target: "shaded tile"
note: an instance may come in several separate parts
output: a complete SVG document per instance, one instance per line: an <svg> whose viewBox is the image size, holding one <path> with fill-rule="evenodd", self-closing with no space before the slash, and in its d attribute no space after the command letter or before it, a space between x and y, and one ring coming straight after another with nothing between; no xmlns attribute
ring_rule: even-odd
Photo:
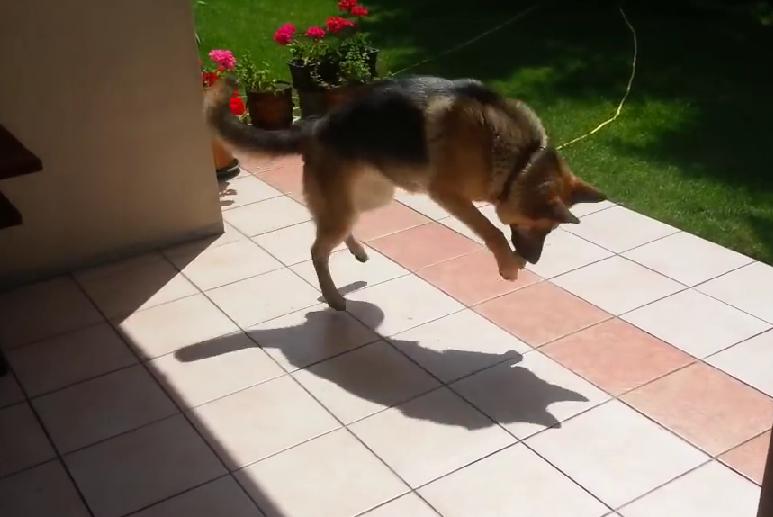
<svg viewBox="0 0 773 517"><path fill-rule="evenodd" d="M572 225L566 230L607 249L619 253L676 232L675 228L621 206L614 206L584 217L579 225Z"/></svg>
<svg viewBox="0 0 773 517"><path fill-rule="evenodd" d="M773 424L773 399L759 393L720 371L701 363L696 363L653 382L623 396L623 400L714 456L734 447L762 432L770 429Z"/></svg>
<svg viewBox="0 0 773 517"><path fill-rule="evenodd" d="M726 464L740 472L754 481L761 485L767 456L771 441L771 430L752 439L721 455L719 459Z"/></svg>
<svg viewBox="0 0 773 517"><path fill-rule="evenodd" d="M250 336L277 362L289 372L359 346L380 339L377 335L347 313L333 310L324 305L318 305L313 307L259 324L249 329Z"/></svg>
<svg viewBox="0 0 773 517"><path fill-rule="evenodd" d="M238 472L237 477L269 517L280 517L292 515L336 516L355 515L407 491L407 487L369 451L345 430L341 429L310 441L273 457L259 462ZM335 466L335 475L331 475L331 466Z"/></svg>
<svg viewBox="0 0 773 517"><path fill-rule="evenodd" d="M411 208L417 212L426 216L431 219L436 220L442 219L449 216L449 213L443 208L432 200L427 194L421 193L414 193L398 189L395 194L395 198L398 202Z"/></svg>
<svg viewBox="0 0 773 517"><path fill-rule="evenodd" d="M421 485L508 445L514 441L512 437L503 431L488 419L446 388L442 388L404 404L369 417L351 426L351 430L413 487Z"/></svg>
<svg viewBox="0 0 773 517"><path fill-rule="evenodd" d="M611 252L559 228L550 233L546 238L542 255L539 261L535 264L528 264L526 268L544 278L551 278L611 256Z"/></svg>
<svg viewBox="0 0 773 517"><path fill-rule="evenodd" d="M91 303L71 279L64 277L59 277L51 280L20 287L0 294L0 313L4 315L0 322L0 342L2 347L9 348L69 331L80 329L103 320Z"/></svg>
<svg viewBox="0 0 773 517"><path fill-rule="evenodd" d="M480 245L437 223L429 223L370 241L370 246L385 254L403 266L414 271L433 264L479 250Z"/></svg>
<svg viewBox="0 0 773 517"><path fill-rule="evenodd" d="M225 470L215 456L182 415L178 415L65 456L65 461L88 503L97 517L117 517L139 509L224 474Z"/></svg>
<svg viewBox="0 0 773 517"><path fill-rule="evenodd" d="M773 397L773 330L765 333L738 344L707 359L709 363L750 385Z"/></svg>
<svg viewBox="0 0 773 517"><path fill-rule="evenodd" d="M0 480L0 515L7 517L88 517L89 513L81 501L77 492L62 466L58 461L52 461L4 479Z"/></svg>
<svg viewBox="0 0 773 517"><path fill-rule="evenodd" d="M270 272L260 276L244 280L222 287L211 290L208 294L215 304L241 327L246 328L261 322L311 306L318 303L319 293L300 278L287 269Z"/></svg>
<svg viewBox="0 0 773 517"><path fill-rule="evenodd" d="M371 511L366 513L363 517L393 517L397 516L408 517L437 517L437 514L420 498L414 494L410 493L400 497Z"/></svg>
<svg viewBox="0 0 773 517"><path fill-rule="evenodd" d="M135 357L116 333L108 324L104 323L78 331L67 333L16 349L8 353L8 358L20 380L31 397L135 363Z"/></svg>
<svg viewBox="0 0 773 517"><path fill-rule="evenodd" d="M339 289L345 295L368 286L378 284L391 279L406 275L408 271L382 254L370 248L365 246L369 259L366 263L359 263L348 250L342 250L331 254L329 264L331 275ZM294 271L308 282L318 288L318 278L311 261L307 261L291 267Z"/></svg>
<svg viewBox="0 0 773 517"><path fill-rule="evenodd" d="M582 203L572 206L571 209L572 213L581 218L594 213L616 206L614 203L608 200L596 203Z"/></svg>
<svg viewBox="0 0 773 517"><path fill-rule="evenodd" d="M304 206L287 197L278 197L223 212L223 218L245 235L252 236L276 230L280 228L310 220L310 214Z"/></svg>
<svg viewBox="0 0 773 517"><path fill-rule="evenodd" d="M202 290L207 290L273 270L282 267L281 263L272 257L265 251L248 240L244 240L205 250L197 254L171 254L170 259L186 276L191 281Z"/></svg>
<svg viewBox="0 0 773 517"><path fill-rule="evenodd" d="M611 394L619 394L642 385L690 363L693 358L631 325L616 319L604 322L556 341L541 348L544 353L560 363Z"/></svg>
<svg viewBox="0 0 773 517"><path fill-rule="evenodd" d="M367 241L430 222L430 219L399 203L394 202L383 207L361 214L360 218L353 231L353 233L358 240Z"/></svg>
<svg viewBox="0 0 773 517"><path fill-rule="evenodd" d="M437 387L439 383L411 361L386 342L380 341L294 373L295 378L341 421L347 424L388 407L402 402Z"/></svg>
<svg viewBox="0 0 773 517"><path fill-rule="evenodd" d="M466 305L471 306L492 298L508 293L539 281L539 277L528 271L520 271L517 281L508 281L501 277L495 260L491 252L484 249L417 270L415 273Z"/></svg>
<svg viewBox="0 0 773 517"><path fill-rule="evenodd" d="M235 242L246 240L246 237L229 224L223 223L224 230L222 233L199 239L175 245L161 251L168 259L171 255L195 255L208 249Z"/></svg>
<svg viewBox="0 0 773 517"><path fill-rule="evenodd" d="M172 398L185 407L193 407L281 375L285 372L262 350L242 332L219 337L183 349L174 354L169 354L153 360L147 365Z"/></svg>
<svg viewBox="0 0 773 517"><path fill-rule="evenodd" d="M541 282L477 306L474 310L533 346L537 346L609 318L608 314L548 282Z"/></svg>
<svg viewBox="0 0 773 517"><path fill-rule="evenodd" d="M687 517L706 517L751 516L756 514L760 491L759 487L718 463L713 461L694 470L621 509L626 517L674 516Z"/></svg>
<svg viewBox="0 0 773 517"><path fill-rule="evenodd" d="M207 484L162 502L136 514L136 517L211 517L217 516L238 517L258 517L263 516L255 505L232 477L228 476L217 479Z"/></svg>
<svg viewBox="0 0 773 517"><path fill-rule="evenodd" d="M28 404L23 403L0 409L0 477L45 461L54 457L55 453Z"/></svg>
<svg viewBox="0 0 773 517"><path fill-rule="evenodd" d="M286 265L291 265L310 260L310 249L316 237L316 227L314 222L308 221L302 223L277 230L272 232L259 235L252 239L256 243ZM346 247L341 243L334 250L342 250Z"/></svg>
<svg viewBox="0 0 773 517"><path fill-rule="evenodd" d="M563 421L608 399L608 395L573 373L538 352L525 354L521 361L511 361L478 373L454 383L452 388L475 406L501 424L519 439L523 439L550 426L560 427Z"/></svg>
<svg viewBox="0 0 773 517"><path fill-rule="evenodd" d="M687 352L700 359L769 328L769 324L742 312L715 299L690 289L662 299L622 316L623 319ZM769 366L773 369L773 355Z"/></svg>
<svg viewBox="0 0 773 517"><path fill-rule="evenodd" d="M340 425L310 396L292 379L292 378L285 376L225 397L193 409L192 413L198 429L232 470L249 464L336 428Z"/></svg>
<svg viewBox="0 0 773 517"><path fill-rule="evenodd" d="M143 367L138 365L85 382L33 400L34 405L58 449L65 453L173 414L177 412L176 408Z"/></svg>
<svg viewBox="0 0 773 517"><path fill-rule="evenodd" d="M103 313L110 319L188 296L198 293L196 288L168 262L158 252L86 270L76 273L76 278Z"/></svg>
<svg viewBox="0 0 773 517"><path fill-rule="evenodd" d="M562 275L552 280L557 285L588 301L612 314L622 314L683 289L681 285L661 275L623 258L615 256Z"/></svg>
<svg viewBox="0 0 773 517"><path fill-rule="evenodd" d="M0 408L20 402L24 400L24 395L20 387L11 373L7 375L0 377Z"/></svg>
<svg viewBox="0 0 773 517"><path fill-rule="evenodd" d="M479 315L468 309L441 318L396 335L391 340L393 344L437 377L447 382L509 358L520 358L520 354L530 351L530 347Z"/></svg>
<svg viewBox="0 0 773 517"><path fill-rule="evenodd" d="M564 475L523 445L515 445L421 488L418 492L446 517L466 517L474 515L509 516L534 516L563 515L595 517L603 515L608 509Z"/></svg>
<svg viewBox="0 0 773 517"><path fill-rule="evenodd" d="M195 343L204 342L220 336L239 331L238 327L209 300L204 295L197 295L133 314L115 324L131 345L145 358L154 358Z"/></svg>
<svg viewBox="0 0 773 517"><path fill-rule="evenodd" d="M612 507L617 507L645 493L702 463L707 459L705 455L643 416L619 402L611 401L576 417L566 422L561 429L551 429L530 438L527 443L538 453L563 472Z"/></svg>
<svg viewBox="0 0 773 517"><path fill-rule="evenodd" d="M773 324L773 272L773 267L759 262L755 262L749 265L703 284L697 288L701 291L719 299L768 322Z"/></svg>
<svg viewBox="0 0 773 517"><path fill-rule="evenodd" d="M387 281L378 285L357 291L348 297L347 310L366 325L385 336L390 336L418 325L457 311L464 307L451 298L422 280L412 276L407 276Z"/></svg>
<svg viewBox="0 0 773 517"><path fill-rule="evenodd" d="M302 193L302 171L303 163L299 156L288 156L275 158L266 168L257 175L259 179L286 194L293 194L298 195Z"/></svg>
<svg viewBox="0 0 773 517"><path fill-rule="evenodd" d="M242 178L238 178L219 182L219 193L221 206L223 211L282 195L282 193L254 176L250 175Z"/></svg>
<svg viewBox="0 0 773 517"><path fill-rule="evenodd" d="M687 285L693 286L712 278L752 262L752 259L689 233L680 232L624 253L624 256L677 281Z"/></svg>

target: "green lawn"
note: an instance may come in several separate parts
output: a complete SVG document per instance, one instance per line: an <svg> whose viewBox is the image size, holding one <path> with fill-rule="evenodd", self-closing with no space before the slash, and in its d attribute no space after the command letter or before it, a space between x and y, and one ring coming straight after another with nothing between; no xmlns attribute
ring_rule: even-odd
<svg viewBox="0 0 773 517"><path fill-rule="evenodd" d="M614 201L773 265L773 168L770 164L773 148L773 29L741 9L732 12L706 9L694 11L654 6L661 2L647 2L647 8L629 7L628 14L638 33L639 57L636 81L621 118L597 134L563 150L575 172L601 186ZM554 141L560 143L587 131L612 114L628 80L632 50L630 34L612 2L550 2L504 29L464 49L422 65L410 72L482 79L507 95L521 98L534 107L545 122ZM362 0L375 15L368 20L368 28L382 50L380 61L385 68L393 71L439 53L491 27L534 3L521 1L401 0ZM276 26L289 20L300 26L321 22L335 10L335 0L203 0L195 3L202 54L212 48L230 48L238 53L246 50L270 62L285 74L286 53L270 39Z"/></svg>

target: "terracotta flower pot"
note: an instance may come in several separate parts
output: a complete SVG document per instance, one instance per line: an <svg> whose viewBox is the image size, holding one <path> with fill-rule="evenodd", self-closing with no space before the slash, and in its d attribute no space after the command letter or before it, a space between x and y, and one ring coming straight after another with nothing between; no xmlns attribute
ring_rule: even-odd
<svg viewBox="0 0 773 517"><path fill-rule="evenodd" d="M217 137L213 137L211 141L212 154L217 177L221 179L236 175L239 171L239 164L238 160L234 158L233 154L227 150L221 141Z"/></svg>
<svg viewBox="0 0 773 517"><path fill-rule="evenodd" d="M331 110L347 103L352 100L362 96L366 90L365 85L361 86L346 86L324 90L325 98L327 109Z"/></svg>
<svg viewBox="0 0 773 517"><path fill-rule="evenodd" d="M274 92L265 91L261 92L247 92L247 106L252 124L257 127L268 130L285 129L292 126L293 118L292 114L293 108L292 89L288 87L282 90Z"/></svg>
<svg viewBox="0 0 773 517"><path fill-rule="evenodd" d="M293 88L299 91L318 91L322 89L314 80L312 77L312 67L308 65L295 62L290 62L288 65L291 75Z"/></svg>

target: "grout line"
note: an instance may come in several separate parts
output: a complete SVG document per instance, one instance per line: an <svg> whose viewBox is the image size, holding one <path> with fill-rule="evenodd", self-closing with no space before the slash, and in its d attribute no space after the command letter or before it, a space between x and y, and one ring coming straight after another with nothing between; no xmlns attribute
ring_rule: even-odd
<svg viewBox="0 0 773 517"><path fill-rule="evenodd" d="M172 418L180 414L192 428L192 429L218 461L226 472L230 474L230 470L211 444L203 435L187 413L185 413L174 397L170 396L168 390L151 371L149 365L142 360L137 351L128 340L121 332L117 332L121 340L123 340L138 361L141 366L170 401L173 406L177 409L178 412L165 418ZM92 304L97 312L104 316L104 314L101 309L82 286L76 282L84 295ZM245 493L261 514L265 515L263 511L246 490ZM170 264L173 269L176 269L173 263L164 255L160 254L163 260ZM191 282L195 289L199 290L197 286ZM136 431L145 426L143 426L134 430Z"/></svg>
<svg viewBox="0 0 773 517"><path fill-rule="evenodd" d="M0 477L0 479L4 479L22 471L26 471L54 460L59 462L69 480L86 510L91 517L95 517L94 512L88 503L84 494L75 479L61 452L54 441L40 414L31 401L28 393L25 387L20 383L12 365L8 363L8 368L13 377L17 380L17 383L24 396L24 401L18 404L24 404L29 408L46 438L55 456L35 465Z"/></svg>
<svg viewBox="0 0 773 517"><path fill-rule="evenodd" d="M148 509L161 504L177 497L191 492L202 487L228 477L232 477L228 471L227 472L207 481L197 484L186 489L144 506L138 509L122 515L121 517L130 517L138 514ZM259 509L260 515L265 516L265 514Z"/></svg>

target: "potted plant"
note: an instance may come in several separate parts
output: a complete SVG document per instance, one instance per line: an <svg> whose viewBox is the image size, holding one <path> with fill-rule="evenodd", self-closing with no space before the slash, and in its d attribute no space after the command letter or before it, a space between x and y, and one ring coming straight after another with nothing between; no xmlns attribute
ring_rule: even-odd
<svg viewBox="0 0 773 517"><path fill-rule="evenodd" d="M251 123L257 127L270 130L288 128L292 126L293 119L292 112L293 108L292 89L289 83L276 78L267 62L260 65L253 61L249 53L241 56L236 67L236 74L241 87L246 91L247 101L247 108Z"/></svg>
<svg viewBox="0 0 773 517"><path fill-rule="evenodd" d="M336 76L332 82L320 80L326 87L325 92L326 105L327 109L332 109L364 93L366 85L370 83L374 78L368 55L363 49L352 47L341 53L338 63Z"/></svg>
<svg viewBox="0 0 773 517"><path fill-rule="evenodd" d="M274 34L274 40L290 49L291 58L288 64L291 74L294 87L298 92L303 117L323 114L329 109L328 100L337 98L335 94L327 93L331 89L337 89L352 83L369 82L376 74L376 63L378 51L370 45L367 35L360 31L360 25L355 19L368 16L368 10L356 0L341 0L338 4L342 16L330 16L323 27L317 26L310 27L299 37L294 25L290 23L283 24ZM359 68L363 58L371 74L366 74ZM342 66L347 69L342 76Z"/></svg>
<svg viewBox="0 0 773 517"><path fill-rule="evenodd" d="M237 63L233 54L230 50L214 49L208 54L211 61L209 65L202 66L202 85L205 90L210 87L226 73L234 70ZM219 179L227 178L239 173L239 162L217 137L213 137L211 144L216 174ZM237 89L235 89L229 103L231 113L239 117L243 117L247 111Z"/></svg>

